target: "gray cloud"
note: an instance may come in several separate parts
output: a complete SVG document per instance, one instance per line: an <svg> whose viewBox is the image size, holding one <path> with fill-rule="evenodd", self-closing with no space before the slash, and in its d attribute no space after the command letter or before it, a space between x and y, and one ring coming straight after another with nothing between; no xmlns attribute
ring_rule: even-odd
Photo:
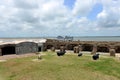
<svg viewBox="0 0 120 80"><path fill-rule="evenodd" d="M22 22L31 23L35 23L39 21L39 18L33 14L35 13L33 9L33 11L25 10L20 10L13 16L17 16L15 17L17 18Z"/></svg>
<svg viewBox="0 0 120 80"><path fill-rule="evenodd" d="M76 2L73 10L73 14L77 16L85 16L91 11L93 6L96 2L96 0L86 0L80 1L82 0L76 0Z"/></svg>
<svg viewBox="0 0 120 80"><path fill-rule="evenodd" d="M23 9L31 9L38 8L37 0L14 0L14 3L15 7Z"/></svg>

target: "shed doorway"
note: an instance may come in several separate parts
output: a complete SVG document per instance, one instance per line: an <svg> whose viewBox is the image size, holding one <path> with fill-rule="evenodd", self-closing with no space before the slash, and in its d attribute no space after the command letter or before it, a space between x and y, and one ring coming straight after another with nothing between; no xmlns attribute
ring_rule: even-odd
<svg viewBox="0 0 120 80"><path fill-rule="evenodd" d="M2 48L1 47L2 53L2 55L7 55L12 54L16 54L15 51L15 47L13 46L6 46Z"/></svg>
<svg viewBox="0 0 120 80"><path fill-rule="evenodd" d="M42 47L39 46L38 48L38 52L42 51Z"/></svg>

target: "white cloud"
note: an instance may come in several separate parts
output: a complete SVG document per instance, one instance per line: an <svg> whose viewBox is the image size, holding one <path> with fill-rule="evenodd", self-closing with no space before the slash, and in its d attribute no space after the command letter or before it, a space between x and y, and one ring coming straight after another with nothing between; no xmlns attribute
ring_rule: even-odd
<svg viewBox="0 0 120 80"><path fill-rule="evenodd" d="M0 35L1 36L43 36L47 36L66 35L98 35L96 34L100 35L105 32L100 31L102 30L106 32L106 30L111 31L112 29L111 30L107 29L108 27L112 28L113 27L118 27L114 29L114 31L118 31L120 24L120 13L119 15L120 9L120 5L119 7L120 1L118 0L96 0L86 0L80 1L82 0L76 0L73 10L68 9L64 4L64 0L4 0L0 2L0 31L1 31L3 35ZM94 21L89 20L87 17L87 16L92 9L96 2L97 3L100 2L103 6L103 10L102 12L98 14L97 19Z"/></svg>
<svg viewBox="0 0 120 80"><path fill-rule="evenodd" d="M119 24L120 16L120 12L119 14L120 10L120 5L119 7L120 1L118 0L119 1L115 0L106 0L102 1L102 3L104 7L103 6L103 11L102 12L98 14L97 19L98 17L98 26L105 27L111 27L109 28L114 27L120 27L120 22Z"/></svg>
<svg viewBox="0 0 120 80"><path fill-rule="evenodd" d="M76 0L75 6L73 10L73 15L86 16L91 10L96 1L94 0L81 0L83 1L80 0Z"/></svg>

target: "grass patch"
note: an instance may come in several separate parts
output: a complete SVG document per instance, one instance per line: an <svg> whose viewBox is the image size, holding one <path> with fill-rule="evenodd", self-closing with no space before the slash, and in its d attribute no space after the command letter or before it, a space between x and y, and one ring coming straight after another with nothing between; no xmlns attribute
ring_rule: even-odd
<svg viewBox="0 0 120 80"><path fill-rule="evenodd" d="M119 65L120 67L120 62L117 61L113 58L102 58L100 61L90 62L85 65L91 69L91 70L95 71L99 71L105 74L109 75L114 76L120 79L120 69Z"/></svg>
<svg viewBox="0 0 120 80"><path fill-rule="evenodd" d="M12 59L6 62L2 63L0 63L0 80L120 80L120 64L119 64L120 62L116 61L114 58L108 57L103 57L101 56L99 60L95 61L93 61L90 54L85 54L81 57L79 57L76 55L69 54L65 54L64 56L59 57L53 52L44 52L42 58L43 60L39 62L37 61L32 61L32 60L37 58L37 56L29 57L26 58Z"/></svg>

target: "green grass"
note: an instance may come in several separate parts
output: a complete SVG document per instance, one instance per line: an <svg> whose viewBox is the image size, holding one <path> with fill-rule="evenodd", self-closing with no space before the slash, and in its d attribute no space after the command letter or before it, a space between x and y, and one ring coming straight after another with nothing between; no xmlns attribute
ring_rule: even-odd
<svg viewBox="0 0 120 80"><path fill-rule="evenodd" d="M100 55L100 59L96 61L92 60L91 55L89 54L85 54L81 57L77 57L77 55L75 54L65 54L64 56L60 57L58 57L55 53L51 52L44 52L45 55L42 56L42 60L38 61L32 61L32 60L37 58L36 56L24 58L14 59L9 60L6 62L4 62L0 63L0 80L120 80L120 62L113 57L106 56L106 57Z"/></svg>

